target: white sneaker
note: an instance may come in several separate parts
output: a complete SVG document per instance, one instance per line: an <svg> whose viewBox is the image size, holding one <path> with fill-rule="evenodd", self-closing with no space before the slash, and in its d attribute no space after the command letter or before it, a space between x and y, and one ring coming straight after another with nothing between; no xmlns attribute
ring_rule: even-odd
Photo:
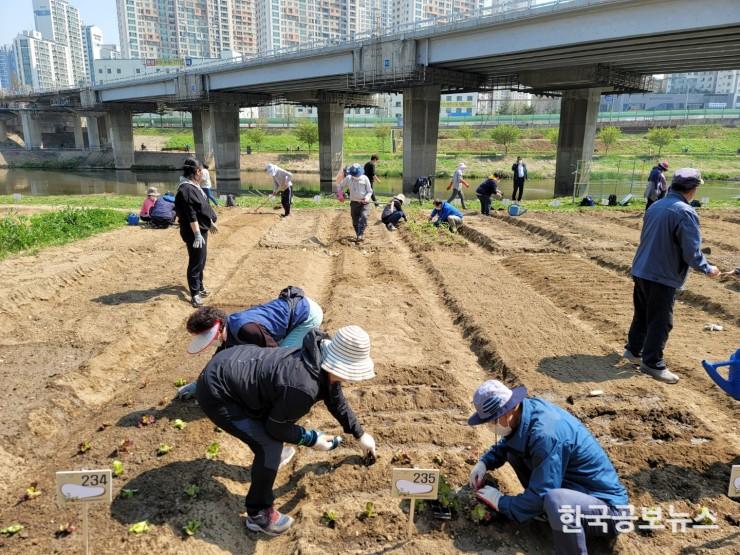
<svg viewBox="0 0 740 555"><path fill-rule="evenodd" d="M640 364L641 362L641 357L634 354L628 349L625 349L624 353L623 353L622 357L626 359L630 362L636 364Z"/></svg>
<svg viewBox="0 0 740 555"><path fill-rule="evenodd" d="M662 382L670 384L674 384L679 381L679 377L670 371L666 368L659 369L650 367L641 362L640 371L644 373L649 375L655 379Z"/></svg>

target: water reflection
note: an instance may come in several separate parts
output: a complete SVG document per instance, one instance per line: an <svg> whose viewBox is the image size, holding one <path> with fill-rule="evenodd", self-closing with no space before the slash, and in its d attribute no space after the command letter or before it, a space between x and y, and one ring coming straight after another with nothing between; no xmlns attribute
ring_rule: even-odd
<svg viewBox="0 0 740 555"><path fill-rule="evenodd" d="M138 172L109 170L80 172L60 170L0 169L0 194L18 193L32 196L95 194L109 193L127 195L144 195L147 187L154 186L162 192L175 190L179 179L180 171L156 171ZM251 189L269 190L272 186L272 179L264 172L242 171L240 187L217 188L219 193L243 193ZM592 182L589 192L597 198L614 193L621 196L630 192L641 196L644 185L640 182L634 183ZM707 182L701 189L701 195L720 200L740 198L740 184L736 182ZM553 180L532 180L525 184L525 199L540 199L553 198ZM295 189L319 190L319 174L297 173L293 175ZM379 194L395 194L401 191L403 180L399 177L385 177L375 186ZM435 185L437 194L444 197L449 194L446 190L448 179L438 178ZM467 198L475 198L475 188L481 179L470 179L471 188L464 191ZM503 180L501 187L505 195L510 196L512 187L511 180Z"/></svg>

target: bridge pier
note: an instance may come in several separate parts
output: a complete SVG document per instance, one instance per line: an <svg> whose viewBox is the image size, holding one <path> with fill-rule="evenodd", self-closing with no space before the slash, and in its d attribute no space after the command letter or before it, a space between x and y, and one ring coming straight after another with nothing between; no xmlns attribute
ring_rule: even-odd
<svg viewBox="0 0 740 555"><path fill-rule="evenodd" d="M43 145L40 125L39 121L33 118L31 112L24 111L20 113L24 143L27 150L42 148Z"/></svg>
<svg viewBox="0 0 740 555"><path fill-rule="evenodd" d="M220 189L238 190L240 183L239 105L217 104L212 107L211 116L214 141L213 148L216 174ZM225 187L220 186L224 182Z"/></svg>
<svg viewBox="0 0 740 555"><path fill-rule="evenodd" d="M340 103L320 102L318 106L319 159L320 167L320 192L333 193L335 177L342 167L343 157L344 105Z"/></svg>
<svg viewBox="0 0 740 555"><path fill-rule="evenodd" d="M4 143L7 139L7 124L5 120L4 119L0 119L0 143Z"/></svg>
<svg viewBox="0 0 740 555"><path fill-rule="evenodd" d="M582 164L591 162L594 147L601 88L588 88L584 89L567 90L563 92L561 103L560 124L556 159L555 196L568 196L573 194L576 178L575 174L579 160Z"/></svg>
<svg viewBox="0 0 740 555"><path fill-rule="evenodd" d="M403 193L408 194L412 193L414 183L419 176L431 176L435 175L440 105L440 97L441 87L437 85L425 85L425 86L403 89Z"/></svg>
<svg viewBox="0 0 740 555"><path fill-rule="evenodd" d="M124 108L108 112L106 116L109 133L110 142L113 150L115 169L129 170L134 163L134 155L133 132L131 111Z"/></svg>
<svg viewBox="0 0 740 555"><path fill-rule="evenodd" d="M206 107L191 110L192 124L195 146L196 157L201 161L211 166L214 160L214 127L210 109Z"/></svg>
<svg viewBox="0 0 740 555"><path fill-rule="evenodd" d="M88 140L88 146L90 150L98 150L101 145L99 123L99 118L96 116L86 116L86 125Z"/></svg>
<svg viewBox="0 0 740 555"><path fill-rule="evenodd" d="M85 150L85 144L83 132L82 127L82 122L81 117L76 114L72 116L72 124L74 136L75 145L75 149L80 150Z"/></svg>

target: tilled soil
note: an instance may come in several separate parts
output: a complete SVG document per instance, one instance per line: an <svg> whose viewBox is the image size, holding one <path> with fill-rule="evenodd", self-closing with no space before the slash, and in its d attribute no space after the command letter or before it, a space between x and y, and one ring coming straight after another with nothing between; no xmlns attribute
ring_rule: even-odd
<svg viewBox="0 0 740 555"><path fill-rule="evenodd" d="M184 285L185 250L176 230L125 229L0 263L5 293L0 309L0 381L7 394L0 411L4 424L0 446L0 528L16 521L24 525L22 533L0 540L2 552L37 554L80 552L83 535L54 538L60 524L79 523L79 512L54 506L54 471L109 467L115 457L124 462L124 475L114 480L114 503L91 509L92 544L96 553L548 553L551 547L546 523L475 525L469 519L470 498L466 483L470 467L494 439L486 429L466 426L474 387L493 376L560 404L581 418L607 449L636 506L695 513L703 505L718 514L718 530L635 532L621 536L613 549L619 553L738 553L740 505L726 496L731 464L739 464L738 404L715 387L700 366L701 359L723 360L740 345L740 303L736 277L715 282L693 275L678 301L666 360L683 379L675 386L659 384L619 357L631 316L631 282L626 274L639 237L640 217L627 212L529 213L523 218L467 216L461 246L421 248L410 233L390 233L372 221L363 246L352 244L349 216L345 211L298 211L288 219L231 208L221 212L221 233L210 238L206 279L215 305L231 311L271 298L287 284L299 285L323 305L328 332L348 324L362 325L372 337L377 379L345 388L349 401L380 447L377 464L365 467L352 437L330 454L301 449L276 482L277 507L297 518L295 527L286 535L269 541L246 532L240 515L250 476L251 452L237 440L216 430L194 402L173 401L176 379L194 380L209 355L187 356L184 322L191 310ZM419 512L415 537L406 539L406 504L389 496L392 467L438 467L459 496L453 521L436 521L428 510ZM701 217L712 261L730 268L738 263L740 211L707 212ZM323 407L316 406L302 424L336 432L336 423ZM506 467L492 474L506 493L522 490L512 470ZM128 532L129 525L147 519L153 530L140 536ZM193 519L202 525L196 536L185 540L181 527ZM30 483L37 482L42 496L18 502ZM206 448L215 441L221 446L217 459L205 458ZM327 527L320 519L329 510L337 515L335 528ZM709 321L725 325L722 332L702 331ZM155 455L161 442L174 447L166 456ZM374 503L375 517L361 516L368 501ZM155 423L140 428L142 415L154 415ZM176 417L188 423L182 431L170 426ZM183 491L190 483L199 487L193 498ZM89 440L91 449L79 455L78 444ZM123 488L136 491L129 499L118 495ZM587 396L592 389L603 389L602 396Z"/></svg>

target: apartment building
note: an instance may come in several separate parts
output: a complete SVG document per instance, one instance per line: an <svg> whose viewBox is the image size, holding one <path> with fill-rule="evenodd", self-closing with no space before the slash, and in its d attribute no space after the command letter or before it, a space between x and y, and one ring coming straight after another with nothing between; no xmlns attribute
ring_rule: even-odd
<svg viewBox="0 0 740 555"><path fill-rule="evenodd" d="M18 77L22 85L34 90L51 89L75 85L74 73L69 62L70 58L69 47L56 42L45 40L39 31L24 31L14 39L14 47Z"/></svg>
<svg viewBox="0 0 740 555"><path fill-rule="evenodd" d="M83 29L78 9L70 4L67 0L33 0L33 7L36 31L40 33L44 40L58 44L67 48L68 58L66 64L70 69L72 73L73 84L82 84L88 80L88 73L82 35ZM58 54L62 50L57 50Z"/></svg>

